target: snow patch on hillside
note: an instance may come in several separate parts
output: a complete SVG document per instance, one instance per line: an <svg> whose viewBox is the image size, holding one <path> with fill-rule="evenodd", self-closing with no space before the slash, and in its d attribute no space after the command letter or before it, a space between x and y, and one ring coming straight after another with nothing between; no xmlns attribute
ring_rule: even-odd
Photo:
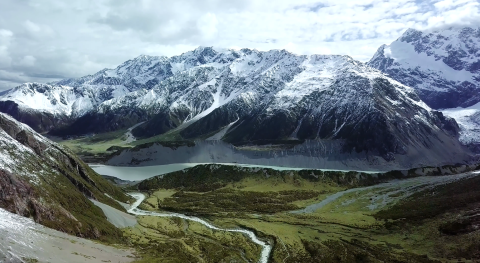
<svg viewBox="0 0 480 263"><path fill-rule="evenodd" d="M468 71L464 70L456 70L450 67L440 60L435 58L434 56L430 56L425 53L419 53L415 51L415 47L408 43L401 41L396 41L385 48L385 56L388 58L393 58L397 63L392 66L392 69L399 68L417 68L424 72L435 76L439 78L443 78L448 80L461 82L467 80L472 81L475 75ZM428 89L445 90L441 88L429 85L419 85L419 88ZM438 55L445 53L440 49L436 49Z"/></svg>
<svg viewBox="0 0 480 263"><path fill-rule="evenodd" d="M237 120L229 124L217 133L210 137L205 140L221 140L223 138L230 128L232 126L236 123L237 123L239 119L237 119Z"/></svg>
<svg viewBox="0 0 480 263"><path fill-rule="evenodd" d="M459 139L463 144L480 143L480 120L479 116L480 112L480 102L470 107L466 108L457 107L459 108L447 109L441 111L445 115L455 119L459 125L461 130Z"/></svg>
<svg viewBox="0 0 480 263"><path fill-rule="evenodd" d="M95 242L66 234L58 231L47 228L39 224L35 223L32 219L23 217L0 208L0 262L25 262L25 258L35 259L41 262L77 263L86 261L85 255L88 255L88 262L94 263L107 262L130 262L135 259L131 252L133 251L124 250L99 244Z"/></svg>
<svg viewBox="0 0 480 263"><path fill-rule="evenodd" d="M146 122L141 122L129 128L125 134L126 137L125 142L126 143L130 143L136 141L136 139L134 135L132 134L132 130Z"/></svg>

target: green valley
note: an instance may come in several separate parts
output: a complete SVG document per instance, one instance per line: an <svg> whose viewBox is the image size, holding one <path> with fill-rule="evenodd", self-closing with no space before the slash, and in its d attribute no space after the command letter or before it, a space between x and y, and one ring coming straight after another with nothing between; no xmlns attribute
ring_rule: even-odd
<svg viewBox="0 0 480 263"><path fill-rule="evenodd" d="M420 177L412 176L408 179L370 183L360 180L348 180L345 173L333 173L322 178L305 176L303 171L275 171L267 169L238 168L233 166L204 165L147 180L128 190L143 190L149 196L140 206L144 210L173 212L201 217L222 228L240 228L253 230L258 237L268 241L273 247L269 262L473 262L478 261L480 236L475 229L478 223L478 217L475 213L479 178L476 173L468 172L464 174ZM233 235L211 230L194 222L177 218L162 218L142 216L137 226L123 230L125 235L145 259L163 262L255 262L255 255L259 255L259 247L252 246L252 242L241 235ZM330 200L316 210L301 210L326 200ZM197 183L196 179L208 182L209 188Z"/></svg>

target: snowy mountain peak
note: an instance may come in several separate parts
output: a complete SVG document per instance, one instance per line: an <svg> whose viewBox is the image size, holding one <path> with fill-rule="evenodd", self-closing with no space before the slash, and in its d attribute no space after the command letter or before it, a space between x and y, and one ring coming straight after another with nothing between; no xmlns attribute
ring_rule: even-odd
<svg viewBox="0 0 480 263"><path fill-rule="evenodd" d="M406 30L399 39L400 40L402 41L406 39L414 38L418 37L422 35L422 31L417 30L412 28L410 28Z"/></svg>
<svg viewBox="0 0 480 263"><path fill-rule="evenodd" d="M66 86L58 85L60 86L54 86L46 84L34 83L25 83L11 90L3 95L3 100L8 100L13 101L23 106L36 110L49 112L53 114L61 114L72 115L72 101L74 96L73 88Z"/></svg>
<svg viewBox="0 0 480 263"><path fill-rule="evenodd" d="M480 28L475 29L468 27L460 28L453 27L445 29L432 31L423 33L423 32L415 30L408 30L398 41L409 43L414 46L416 53L425 53L428 57L433 57L436 61L440 60L450 67L456 70L462 70L464 69L472 73L478 69L471 67L471 64L479 61L480 51Z"/></svg>
<svg viewBox="0 0 480 263"><path fill-rule="evenodd" d="M380 59L384 59L385 57L385 49L387 46L388 45L384 44L382 45L378 48L376 52L370 61L376 61Z"/></svg>
<svg viewBox="0 0 480 263"><path fill-rule="evenodd" d="M167 59L167 57L159 56L140 55L133 59L125 61L125 62L120 65L117 68L113 69L117 71L123 68L130 67L141 64L149 64L151 65ZM109 69L104 69L107 70Z"/></svg>
<svg viewBox="0 0 480 263"><path fill-rule="evenodd" d="M253 91L259 95L265 92L272 94L281 91L278 95L285 99L286 94L299 99L304 95L316 90L321 90L337 78L351 74L370 78L385 77L379 72L348 56L334 55L296 55L285 50L272 50L264 52L252 49L233 50L229 49L216 49L212 47L200 47L172 58L142 55L123 63L114 69L104 69L94 74L76 79L66 79L52 85L40 84L25 84L8 92L1 97L0 101L13 101L22 107L72 117L78 117L95 110L108 111L108 108L117 109L127 105L146 108L163 107L187 109L197 114L209 107L205 103L217 101L216 94L228 101L238 98L247 98ZM203 102L198 101L200 108L192 111L192 102L185 103L185 97L202 94ZM272 81L278 85L267 88ZM186 119L193 119L194 114ZM225 88L225 80L229 83Z"/></svg>
<svg viewBox="0 0 480 263"><path fill-rule="evenodd" d="M382 45L367 64L382 71L397 81L416 89L422 99L433 108L450 108L460 106L470 106L480 101L478 80L480 80L480 28L462 27L464 28L452 27L451 28L437 29L424 32L412 29L407 30L400 38L389 45Z"/></svg>

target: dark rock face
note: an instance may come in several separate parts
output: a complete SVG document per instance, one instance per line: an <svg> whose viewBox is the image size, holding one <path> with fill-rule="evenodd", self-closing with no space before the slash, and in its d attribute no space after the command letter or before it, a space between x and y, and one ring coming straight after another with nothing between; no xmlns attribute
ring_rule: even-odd
<svg viewBox="0 0 480 263"><path fill-rule="evenodd" d="M365 152L381 156L387 160L392 160L393 154L406 154L409 146L413 144L420 144L427 148L433 145L431 138L447 135L453 141L458 134L458 127L453 119L447 118L438 112L429 113L424 109L412 103L409 99L402 96L391 83L384 79L377 79L372 82L356 78L358 79L346 79L332 87L333 91L327 91L311 94L302 105L308 105L304 108L299 107L294 110L288 111L279 110L267 113L254 114L241 118L224 137L225 141L238 145L249 145L275 143L282 140L297 139L301 141L318 139L325 140L344 140L343 148L344 152ZM352 93L355 88L357 101L350 101L346 105L344 97L337 95L342 94L348 90ZM420 101L415 94L410 95L415 101ZM399 101L393 106L391 100Z"/></svg>
<svg viewBox="0 0 480 263"><path fill-rule="evenodd" d="M34 192L34 188L27 182L21 180L9 172L8 171L0 170L0 207L1 207L11 212L27 217L40 216L41 213L36 212L41 209L35 208L35 201L39 196Z"/></svg>
<svg viewBox="0 0 480 263"><path fill-rule="evenodd" d="M367 64L387 74L392 78L408 86L415 88L419 96L426 104L435 109L462 107L467 107L480 102L480 60L477 55L480 50L480 28L448 28L431 32L423 32L411 29L407 30L403 36L388 46L382 45L374 56Z"/></svg>
<svg viewBox="0 0 480 263"><path fill-rule="evenodd" d="M439 122L435 124L442 129L452 136L458 136L460 130L459 126L455 120L451 118L445 117L442 112L437 111L433 111L433 114L437 117Z"/></svg>
<svg viewBox="0 0 480 263"><path fill-rule="evenodd" d="M81 135L93 133L100 133L114 131L128 128L138 123L146 120L147 115L139 109L120 109L116 112L90 112L80 117L67 126L52 129L49 133L51 135L58 136Z"/></svg>
<svg viewBox="0 0 480 263"><path fill-rule="evenodd" d="M46 144L36 139L33 134L27 131L21 126L20 126L14 121L10 119L2 117L4 116L0 114L0 128L17 141L27 147L31 149L38 155L42 155L44 150L48 147Z"/></svg>
<svg viewBox="0 0 480 263"><path fill-rule="evenodd" d="M232 162L299 167L342 169L394 169L406 169L418 166L457 163L467 160L468 156L456 138L459 130L457 123L440 112L428 110L413 91L391 82L388 78L382 77L371 79L352 74L333 82L328 89L314 92L304 97L292 107L275 108L275 99L266 100L249 111L236 111L226 105L216 109L209 114L181 130L179 134L184 138L205 138L231 124L222 137L223 142L196 142L195 147L180 147L174 150L158 145L147 145L131 150L127 150L111 159L108 163L119 165L147 165L183 162Z"/></svg>
<svg viewBox="0 0 480 263"><path fill-rule="evenodd" d="M51 130L71 123L72 119L66 116L59 115L55 115L47 112L43 112L20 108L18 104L12 101L0 101L0 112L6 113L13 117L17 120L28 125L38 132L46 132Z"/></svg>
<svg viewBox="0 0 480 263"><path fill-rule="evenodd" d="M427 104L433 108L438 109L452 108L461 107L468 107L473 105L479 102L480 100L478 84L476 85L470 82L464 82L457 85L455 85L456 89L443 92L432 91L418 90L418 94Z"/></svg>
<svg viewBox="0 0 480 263"><path fill-rule="evenodd" d="M207 137L211 135L225 127L230 124L237 121L242 117L248 118L249 114L252 112L248 107L244 107L240 104L233 103L230 105L225 105L221 107L216 109L209 114L204 117L199 121L193 123L182 130L180 134L183 138L190 139L194 139L198 138Z"/></svg>
<svg viewBox="0 0 480 263"><path fill-rule="evenodd" d="M140 138L146 138L151 137L162 134L177 127L178 123L168 114L162 112L154 116L146 123L137 127L137 128L133 129L132 133L135 137Z"/></svg>

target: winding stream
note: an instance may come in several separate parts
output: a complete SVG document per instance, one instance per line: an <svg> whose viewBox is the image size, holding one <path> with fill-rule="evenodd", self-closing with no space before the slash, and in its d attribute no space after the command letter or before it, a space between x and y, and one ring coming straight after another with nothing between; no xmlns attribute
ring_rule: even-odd
<svg viewBox="0 0 480 263"><path fill-rule="evenodd" d="M247 236L255 243L261 246L262 250L260 258L258 261L260 263L267 263L270 254L272 249L271 245L257 238L257 236L251 231L246 230L242 229L225 229L217 227L199 218L176 213L161 213L142 210L137 208L141 204L145 198L145 195L140 193L131 193L130 195L136 199L136 200L127 211L132 214L137 215L147 216L168 217L176 217L200 223L211 229L221 231L241 233Z"/></svg>

